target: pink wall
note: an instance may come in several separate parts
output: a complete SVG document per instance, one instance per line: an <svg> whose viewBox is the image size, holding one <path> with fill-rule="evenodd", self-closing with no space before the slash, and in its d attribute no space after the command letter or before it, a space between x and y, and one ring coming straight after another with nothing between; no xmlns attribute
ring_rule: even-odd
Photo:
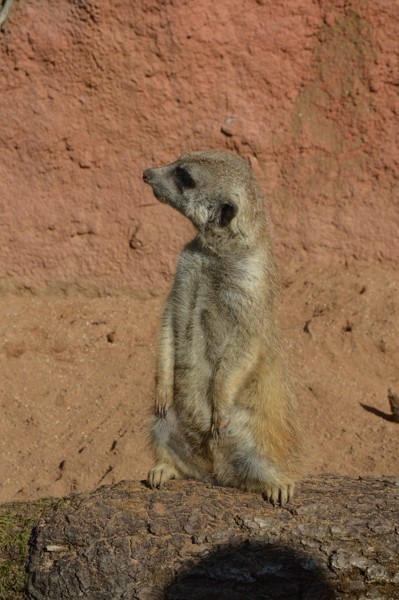
<svg viewBox="0 0 399 600"><path fill-rule="evenodd" d="M167 162L191 149L228 148L248 157L268 199L274 223L277 253L284 260L339 262L354 260L399 260L399 66L398 61L399 15L397 3L386 0L319 1L215 0L81 1L26 0L14 4L0 39L0 291L26 287L35 291L70 288L124 290L147 293L166 288L174 271L176 253L191 233L186 222L169 208L158 204L140 178L143 168Z"/></svg>

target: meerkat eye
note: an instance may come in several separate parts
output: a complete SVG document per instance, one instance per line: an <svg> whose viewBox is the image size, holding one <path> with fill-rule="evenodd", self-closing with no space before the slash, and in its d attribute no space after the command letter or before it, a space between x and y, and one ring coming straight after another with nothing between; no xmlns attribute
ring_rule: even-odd
<svg viewBox="0 0 399 600"><path fill-rule="evenodd" d="M236 205L230 202L226 202L221 205L220 216L220 225L223 227L229 225L233 218L236 216L238 209Z"/></svg>
<svg viewBox="0 0 399 600"><path fill-rule="evenodd" d="M187 170L181 167L177 167L174 172L174 175L178 183L179 184L184 188L194 188L195 186L195 182L194 180L188 172Z"/></svg>

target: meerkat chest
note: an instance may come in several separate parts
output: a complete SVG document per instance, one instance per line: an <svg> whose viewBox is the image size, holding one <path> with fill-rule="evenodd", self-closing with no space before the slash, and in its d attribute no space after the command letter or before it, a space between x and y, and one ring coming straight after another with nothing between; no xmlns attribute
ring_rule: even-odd
<svg viewBox="0 0 399 600"><path fill-rule="evenodd" d="M178 345L181 350L181 356L188 356L192 349L197 356L201 353L213 362L221 356L228 339L242 327L247 328L247 321L254 319L253 310L261 297L262 270L257 261L250 260L236 261L222 260L191 252L184 252L180 258L176 274L175 289L175 329Z"/></svg>
<svg viewBox="0 0 399 600"><path fill-rule="evenodd" d="M210 281L207 266L202 256L196 253L185 251L180 257L177 268L174 289L174 319L180 337L185 337L192 332L192 328L198 325L201 313L209 307L212 303L212 282Z"/></svg>
<svg viewBox="0 0 399 600"><path fill-rule="evenodd" d="M215 293L221 312L231 318L234 323L240 322L243 319L251 315L251 311L258 310L262 302L262 294L264 287L264 269L261 260L256 256L243 257L241 260L235 259L227 260L221 265L216 265L212 274L213 286Z"/></svg>

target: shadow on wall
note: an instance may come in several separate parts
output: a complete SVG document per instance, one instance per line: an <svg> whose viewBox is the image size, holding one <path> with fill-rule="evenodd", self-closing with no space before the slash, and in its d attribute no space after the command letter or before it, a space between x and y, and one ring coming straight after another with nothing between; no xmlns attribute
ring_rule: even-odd
<svg viewBox="0 0 399 600"><path fill-rule="evenodd" d="M162 597L171 600L255 600L331 600L336 597L325 568L320 565L310 553L300 552L277 545L248 540L245 544L224 546L210 553L198 563L187 567L179 572L174 583L164 590Z"/></svg>

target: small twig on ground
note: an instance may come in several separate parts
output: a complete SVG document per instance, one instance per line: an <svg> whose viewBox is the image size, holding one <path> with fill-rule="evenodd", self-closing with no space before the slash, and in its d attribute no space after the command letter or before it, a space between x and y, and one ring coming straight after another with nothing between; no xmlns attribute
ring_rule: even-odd
<svg viewBox="0 0 399 600"><path fill-rule="evenodd" d="M392 420L399 423L399 397L397 393L391 389L388 389L388 399L389 401L392 414Z"/></svg>

